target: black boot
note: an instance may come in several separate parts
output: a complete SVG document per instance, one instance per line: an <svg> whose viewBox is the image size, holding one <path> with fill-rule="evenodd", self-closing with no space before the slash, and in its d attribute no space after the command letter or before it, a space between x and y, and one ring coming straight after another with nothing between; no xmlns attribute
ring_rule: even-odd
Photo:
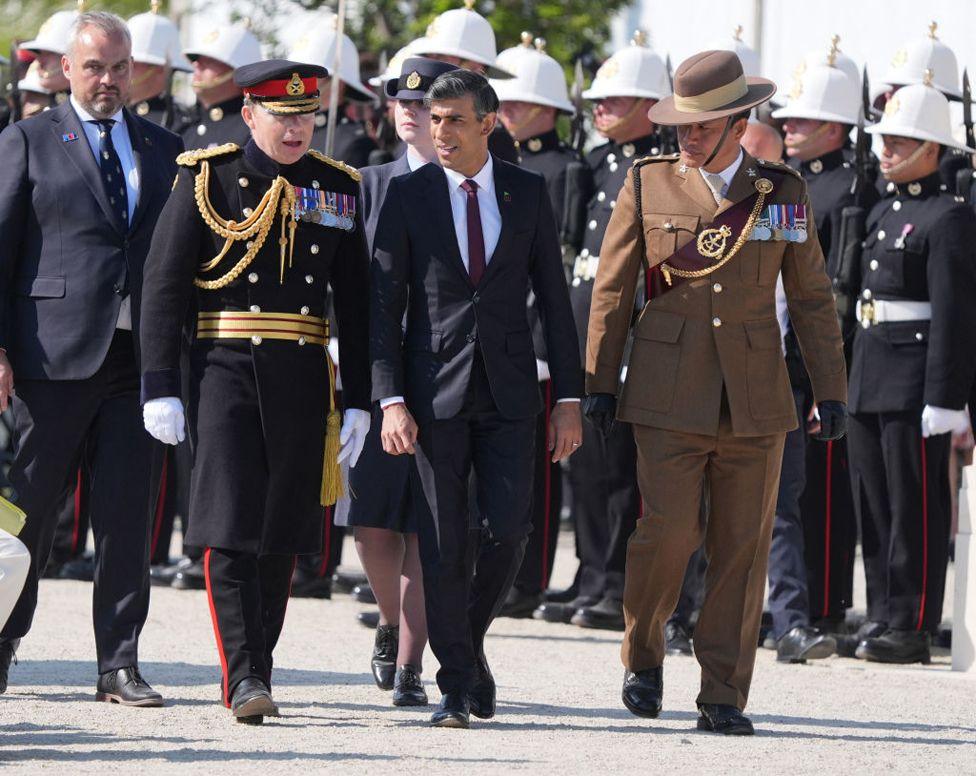
<svg viewBox="0 0 976 776"><path fill-rule="evenodd" d="M855 653L857 658L875 662L902 664L918 663L927 664L931 662L931 635L927 632L889 629L879 636L866 638L860 642Z"/></svg>
<svg viewBox="0 0 976 776"><path fill-rule="evenodd" d="M20 643L20 639L6 639L0 638L0 694L5 693L8 685L8 675L11 662L16 663L16 651Z"/></svg>
<svg viewBox="0 0 976 776"><path fill-rule="evenodd" d="M803 663L807 660L828 658L837 650L837 643L835 638L808 626L797 626L792 629L776 642L777 656L777 662L794 663Z"/></svg>
<svg viewBox="0 0 976 776"><path fill-rule="evenodd" d="M581 608L573 615L571 623L584 628L624 631L624 619L622 601L605 598L593 606Z"/></svg>
<svg viewBox="0 0 976 776"><path fill-rule="evenodd" d="M399 626L379 625L376 631L371 663L373 676L378 687L383 690L391 690L394 686L396 671L396 662L398 650Z"/></svg>

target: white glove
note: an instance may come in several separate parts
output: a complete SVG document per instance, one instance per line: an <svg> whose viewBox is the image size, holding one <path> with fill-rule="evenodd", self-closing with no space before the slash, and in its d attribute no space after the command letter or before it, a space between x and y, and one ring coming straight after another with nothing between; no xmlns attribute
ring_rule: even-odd
<svg viewBox="0 0 976 776"><path fill-rule="evenodd" d="M144 426L148 433L156 439L166 444L175 445L185 440L185 431L184 410L181 400L176 397L164 397L147 401L143 408Z"/></svg>
<svg viewBox="0 0 976 776"><path fill-rule="evenodd" d="M550 380L551 378L550 372L547 361L536 359L537 371L537 378L540 383Z"/></svg>
<svg viewBox="0 0 976 776"><path fill-rule="evenodd" d="M355 467L363 448L370 426L371 420L370 413L360 409L349 409L344 412L343 422L340 432L340 448L337 459L340 463L348 457L350 469Z"/></svg>
<svg viewBox="0 0 976 776"><path fill-rule="evenodd" d="M969 427L969 414L964 410L954 410L927 405L923 409L921 418L922 436L926 437L935 436L951 432L956 433L964 433Z"/></svg>

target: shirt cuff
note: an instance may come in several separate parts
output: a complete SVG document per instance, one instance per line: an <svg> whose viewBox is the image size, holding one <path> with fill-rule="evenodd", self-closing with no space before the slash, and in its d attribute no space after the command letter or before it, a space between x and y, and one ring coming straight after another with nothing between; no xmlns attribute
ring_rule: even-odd
<svg viewBox="0 0 976 776"><path fill-rule="evenodd" d="M403 396L395 396L380 400L380 405L381 409L385 409L389 407L398 404L402 404L406 402Z"/></svg>
<svg viewBox="0 0 976 776"><path fill-rule="evenodd" d="M565 403L569 402L576 403L580 403L582 399L578 398L569 397L567 398L562 398L558 399L556 403Z"/></svg>

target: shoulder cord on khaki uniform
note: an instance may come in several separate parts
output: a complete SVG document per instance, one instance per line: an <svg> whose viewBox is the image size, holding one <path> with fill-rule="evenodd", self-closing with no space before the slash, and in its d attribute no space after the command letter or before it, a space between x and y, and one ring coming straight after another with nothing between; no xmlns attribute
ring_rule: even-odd
<svg viewBox="0 0 976 776"><path fill-rule="evenodd" d="M294 216L295 195L294 190L285 178L278 176L273 182L252 214L240 223L222 218L214 209L209 197L210 166L208 160L201 160L201 171L195 176L194 187L196 204L203 220L214 233L226 240L219 254L211 260L201 263L199 273L205 273L217 267L227 254L235 242L250 240L244 255L227 273L213 280L194 279L194 284L199 288L206 290L220 289L232 283L253 261L265 242L276 213L281 212L281 236L279 240L281 255L280 282L283 282L287 245L288 267L292 264L296 223Z"/></svg>

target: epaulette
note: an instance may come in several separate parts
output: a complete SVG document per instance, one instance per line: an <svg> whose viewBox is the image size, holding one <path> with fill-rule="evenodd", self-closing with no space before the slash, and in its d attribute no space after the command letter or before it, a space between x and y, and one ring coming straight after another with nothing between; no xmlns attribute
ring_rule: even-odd
<svg viewBox="0 0 976 776"><path fill-rule="evenodd" d="M756 161L759 165L773 169L791 174L798 179L803 180L801 173L797 170L784 163L757 159Z"/></svg>
<svg viewBox="0 0 976 776"><path fill-rule="evenodd" d="M679 153L672 153L674 154L658 155L652 155L641 157L633 162L633 166L642 166L646 163L664 161L674 161L681 157Z"/></svg>
<svg viewBox="0 0 976 776"><path fill-rule="evenodd" d="M334 159L314 149L309 149L308 154L314 158L346 173L356 182L360 182L362 178L361 173L355 168L343 162Z"/></svg>
<svg viewBox="0 0 976 776"><path fill-rule="evenodd" d="M176 161L178 165L187 166L195 166L198 162L202 160L238 151L240 147L234 143L228 143L212 148L200 149L183 152L177 156Z"/></svg>

